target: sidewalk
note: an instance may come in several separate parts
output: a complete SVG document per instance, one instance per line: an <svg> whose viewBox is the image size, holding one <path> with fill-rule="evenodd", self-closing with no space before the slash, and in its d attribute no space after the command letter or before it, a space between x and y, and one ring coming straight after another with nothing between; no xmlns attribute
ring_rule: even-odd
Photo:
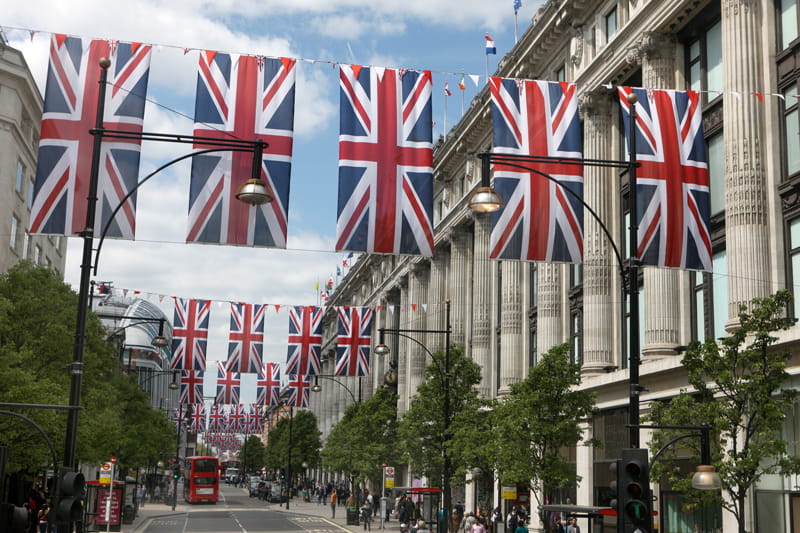
<svg viewBox="0 0 800 533"><path fill-rule="evenodd" d="M331 518L331 504L317 504L315 500L311 502L304 502L301 497L296 497L291 500L288 512L285 508L285 504L269 504L268 510L319 517L335 524L344 530L354 533L364 533L363 525L346 525L346 506L336 505L336 518ZM170 504L148 502L144 507L140 507L134 521L130 524L122 524L121 533L135 533L141 530L152 520L168 520L170 516L182 515L189 511L192 507L186 504L179 498L174 512ZM395 519L384 524L384 529L380 530L380 521L376 515L371 525L372 530L388 533L400 533L400 523ZM247 494L247 489L239 489Z"/></svg>

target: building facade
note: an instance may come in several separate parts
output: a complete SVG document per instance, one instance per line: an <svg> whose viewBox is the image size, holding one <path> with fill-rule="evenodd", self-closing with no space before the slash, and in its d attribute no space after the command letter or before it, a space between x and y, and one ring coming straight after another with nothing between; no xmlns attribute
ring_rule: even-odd
<svg viewBox="0 0 800 533"><path fill-rule="evenodd" d="M47 235L29 235L27 231L34 193L34 184L43 101L21 52L6 45L4 38L0 33L0 240L0 272L4 272L21 260L27 260L54 270L63 276L64 271L67 239L61 236Z"/></svg>
<svg viewBox="0 0 800 533"><path fill-rule="evenodd" d="M639 279L642 413L650 402L670 398L687 384L679 352L689 341L721 337L736 324L739 306L786 288L799 297L800 263L800 11L797 0L685 0L666 2L651 0L550 0L541 7L525 33L500 63L495 75L510 78L577 82L585 158L625 160L626 150L615 85L701 91L711 188L713 274L645 267ZM492 150L492 110L487 86L473 100L461 119L435 147L435 255L431 258L369 255L360 257L331 298L330 305L375 305L377 327L433 329L444 328L444 301L451 301L453 338L484 371L479 393L488 398L501 398L550 347L571 341L574 359L582 366L583 388L596 392L599 413L585 428L587 435L601 440L602 447L579 447L571 453L581 480L578 489L563 496L582 505L606 505L609 499L610 463L626 445L629 402L627 336L630 323L618 268L609 240L592 217L585 216L583 265L488 260L491 217L470 212L467 198L480 184L480 164L473 154ZM768 475L752 488L748 511L748 531L800 531L800 479ZM605 223L620 250L626 250L629 187L626 174L615 169L584 167L584 200ZM347 383L370 394L396 365L399 413L406 411L428 358L423 348L402 338L386 337L392 353L384 358L372 354L372 375ZM681 495L657 487L660 531L693 531L696 518L683 511ZM310 403L320 420L324 438L351 399L344 388L331 384ZM498 489L479 473L463 494L468 505L496 505ZM793 417L783 430L793 453L800 452L800 417ZM781 333L778 347L799 353L800 325ZM710 531L735 531L733 517L724 513L702 525ZM445 340L430 333L417 339L432 350L441 349ZM335 317L328 316L326 354L335 346ZM790 375L800 374L800 357L793 357ZM403 484L409 485L414 472L401 471ZM790 311L797 318L800 301ZM650 436L642 431L643 446Z"/></svg>

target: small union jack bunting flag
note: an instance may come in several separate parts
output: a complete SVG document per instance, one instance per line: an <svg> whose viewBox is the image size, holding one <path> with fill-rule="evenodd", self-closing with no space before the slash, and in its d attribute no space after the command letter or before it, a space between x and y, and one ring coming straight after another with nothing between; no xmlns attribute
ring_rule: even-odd
<svg viewBox="0 0 800 533"><path fill-rule="evenodd" d="M191 419L191 432L197 434L202 433L206 431L206 408L204 404L192 404Z"/></svg>
<svg viewBox="0 0 800 533"><path fill-rule="evenodd" d="M626 135L629 135L630 111L627 95L634 92L639 98L636 107L636 158L641 165L637 171L637 187L638 257L642 264L693 270L712 271L710 224L710 197L708 163L702 123L701 95L694 91L655 90L618 87Z"/></svg>
<svg viewBox="0 0 800 533"><path fill-rule="evenodd" d="M228 372L257 373L261 369L262 363L264 332L264 324L266 305L239 303L231 303L231 312L227 368Z"/></svg>
<svg viewBox="0 0 800 533"><path fill-rule="evenodd" d="M307 407L308 405L310 388L310 381L306 376L300 375L290 375L287 389L289 393L287 404L294 407Z"/></svg>
<svg viewBox="0 0 800 533"><path fill-rule="evenodd" d="M203 390L204 372L200 371L181 371L180 392L180 404L198 404L203 403Z"/></svg>
<svg viewBox="0 0 800 533"><path fill-rule="evenodd" d="M218 364L218 372L217 387L216 404L239 404L240 388L241 385L239 373L228 372L225 365L220 361Z"/></svg>
<svg viewBox="0 0 800 533"><path fill-rule="evenodd" d="M261 406L270 405L280 405L280 392L281 388L280 377L280 364L269 362L263 365L257 380L257 399L256 404Z"/></svg>
<svg viewBox="0 0 800 533"><path fill-rule="evenodd" d="M339 318L339 325L337 341L337 359L334 373L338 376L363 376L369 374L369 360L373 311L371 307L339 307L337 311Z"/></svg>

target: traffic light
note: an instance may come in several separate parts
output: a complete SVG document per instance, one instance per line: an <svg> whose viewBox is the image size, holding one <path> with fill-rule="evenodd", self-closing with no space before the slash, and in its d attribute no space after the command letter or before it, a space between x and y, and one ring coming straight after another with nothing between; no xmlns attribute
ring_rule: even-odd
<svg viewBox="0 0 800 533"><path fill-rule="evenodd" d="M622 533L632 533L638 530L642 533L652 533L652 502L649 484L649 476L648 453L647 449L622 449L621 470L618 470L618 507L619 513L618 518L623 524Z"/></svg>
<svg viewBox="0 0 800 533"><path fill-rule="evenodd" d="M286 467L282 466L280 468L279 476L280 474L280 479L283 480L286 478Z"/></svg>
<svg viewBox="0 0 800 533"><path fill-rule="evenodd" d="M173 467L173 473L172 475L174 480L178 480L179 479L181 474L180 467L177 463Z"/></svg>
<svg viewBox="0 0 800 533"><path fill-rule="evenodd" d="M28 523L28 513L26 509L22 507L18 507L12 504L0 504L0 530L5 532L16 533L23 533L27 531Z"/></svg>
<svg viewBox="0 0 800 533"><path fill-rule="evenodd" d="M85 480L83 474L70 468L62 468L59 476L57 493L56 514L57 521L62 522L69 522L80 521L82 518L86 489Z"/></svg>
<svg viewBox="0 0 800 533"><path fill-rule="evenodd" d="M622 513L620 511L619 504L621 500L620 493L620 486L619 479L620 481L621 460L615 460L608 466L613 478L609 485L609 487L611 494L611 499L609 503L609 507L613 508L614 512L616 513L618 526L617 529L618 533L621 533L621 526L622 522L621 517Z"/></svg>

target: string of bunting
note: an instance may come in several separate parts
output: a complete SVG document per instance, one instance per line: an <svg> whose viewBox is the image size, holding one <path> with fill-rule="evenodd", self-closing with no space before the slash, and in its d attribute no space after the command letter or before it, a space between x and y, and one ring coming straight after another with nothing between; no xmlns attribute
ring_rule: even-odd
<svg viewBox="0 0 800 533"><path fill-rule="evenodd" d="M765 96L775 97L785 102L786 97L779 93L706 90L699 90L695 92L718 96L729 93L740 101L744 94L754 97L763 103ZM402 71L421 72L426 71L447 76L465 76L470 78L476 87L480 87L480 74L467 74L462 72L400 67L392 67ZM54 32L13 26L0 25L0 32L11 30L28 32L31 42L38 33L50 35ZM297 57L293 57L294 60L310 64L327 64L335 68L341 65L350 65L350 63L336 61ZM184 47L160 43L146 43L157 49L167 48L183 50L184 56L193 51L206 51L202 48ZM258 60L269 59L278 59L285 56L260 55L239 53L239 55L254 57ZM611 90L615 88L613 83L595 84L586 82L580 85L586 88L601 86ZM122 41L104 38L93 38L107 41L111 43L133 43L133 41ZM377 68L391 68L371 65L363 65L364 67ZM791 97L800 99L800 94L791 95ZM509 79L517 79L522 80L528 78L515 78L505 77ZM648 88L643 88L647 90L655 90ZM237 53L235 52L222 52L226 53ZM70 35L76 37L82 36Z"/></svg>

